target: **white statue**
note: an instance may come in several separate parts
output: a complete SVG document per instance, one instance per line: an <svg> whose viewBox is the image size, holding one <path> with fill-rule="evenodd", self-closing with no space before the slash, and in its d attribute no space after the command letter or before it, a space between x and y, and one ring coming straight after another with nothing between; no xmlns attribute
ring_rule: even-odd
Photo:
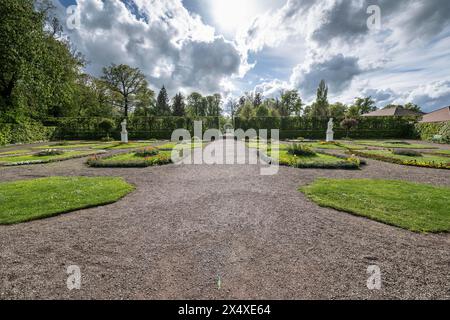
<svg viewBox="0 0 450 320"><path fill-rule="evenodd" d="M121 137L121 142L124 143L128 143L128 132L126 128L127 122L125 118L121 124L122 128Z"/></svg>
<svg viewBox="0 0 450 320"><path fill-rule="evenodd" d="M333 129L334 127L333 118L331 118L328 123L328 128L326 134L326 141L329 142L333 142L334 140L334 133Z"/></svg>

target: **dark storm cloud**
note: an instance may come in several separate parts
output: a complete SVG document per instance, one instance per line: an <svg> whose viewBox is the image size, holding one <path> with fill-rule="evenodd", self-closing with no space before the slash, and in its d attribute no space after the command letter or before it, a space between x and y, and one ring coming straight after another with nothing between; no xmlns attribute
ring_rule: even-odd
<svg viewBox="0 0 450 320"><path fill-rule="evenodd" d="M299 89L305 96L310 97L314 95L318 85L322 79L326 80L330 90L330 93L337 94L348 88L354 77L362 73L362 71L358 64L358 59L354 57L345 57L341 54L339 54L321 62L314 62L306 68L297 68L293 73L291 81L295 87Z"/></svg>

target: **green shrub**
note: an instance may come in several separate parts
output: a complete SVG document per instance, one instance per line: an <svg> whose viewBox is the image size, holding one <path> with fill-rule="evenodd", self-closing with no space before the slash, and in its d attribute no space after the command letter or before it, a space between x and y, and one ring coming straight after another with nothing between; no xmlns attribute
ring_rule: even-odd
<svg viewBox="0 0 450 320"><path fill-rule="evenodd" d="M71 144L67 141L62 141L60 142L53 145L55 146L68 146Z"/></svg>
<svg viewBox="0 0 450 320"><path fill-rule="evenodd" d="M441 141L443 143L450 143L450 120L449 122L427 123L419 123L415 125L416 130L419 134L422 140L433 141L434 136L438 135L442 136Z"/></svg>
<svg viewBox="0 0 450 320"><path fill-rule="evenodd" d="M159 150L153 147L147 147L145 148L139 149L139 150L135 152L135 155L139 157L149 157L157 155L159 152Z"/></svg>
<svg viewBox="0 0 450 320"><path fill-rule="evenodd" d="M66 152L65 151L58 149L45 149L47 150L43 150L37 153L36 155L41 157L48 156L53 156L62 155Z"/></svg>
<svg viewBox="0 0 450 320"><path fill-rule="evenodd" d="M23 143L31 143L36 142L47 141L51 139L55 132L56 128L52 127L44 127L41 123L29 120L27 121L19 121L16 123L0 123L0 145Z"/></svg>
<svg viewBox="0 0 450 320"><path fill-rule="evenodd" d="M302 157L300 156L308 157L315 156L316 154L312 149L304 145L300 144L293 144L288 147L288 153L292 155L298 156Z"/></svg>
<svg viewBox="0 0 450 320"><path fill-rule="evenodd" d="M394 149L392 152L393 154L398 155L404 156L417 157L421 157L422 155L421 153L415 150L405 149Z"/></svg>
<svg viewBox="0 0 450 320"><path fill-rule="evenodd" d="M115 140L114 138L107 136L109 137L104 137L100 139L102 143L103 142L114 142Z"/></svg>

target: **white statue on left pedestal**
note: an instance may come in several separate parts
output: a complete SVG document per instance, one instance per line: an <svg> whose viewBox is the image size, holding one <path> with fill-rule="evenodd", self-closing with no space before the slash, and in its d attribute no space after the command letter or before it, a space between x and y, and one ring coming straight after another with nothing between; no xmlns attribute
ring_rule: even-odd
<svg viewBox="0 0 450 320"><path fill-rule="evenodd" d="M124 143L128 143L128 132L126 128L127 122L125 118L121 124L122 128L121 135L121 142Z"/></svg>
<svg viewBox="0 0 450 320"><path fill-rule="evenodd" d="M326 134L326 141L329 142L333 142L334 140L334 133L333 129L334 127L333 118L331 118L328 123L328 128Z"/></svg>

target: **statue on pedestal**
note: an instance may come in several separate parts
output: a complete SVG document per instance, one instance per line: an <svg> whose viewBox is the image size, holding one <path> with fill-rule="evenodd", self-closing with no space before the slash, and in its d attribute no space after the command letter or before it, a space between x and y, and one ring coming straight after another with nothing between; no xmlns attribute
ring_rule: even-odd
<svg viewBox="0 0 450 320"><path fill-rule="evenodd" d="M122 128L121 135L121 142L124 143L128 143L128 132L126 128L127 122L125 118L121 124Z"/></svg>
<svg viewBox="0 0 450 320"><path fill-rule="evenodd" d="M334 127L333 118L331 118L328 123L328 128L326 134L326 141L329 142L333 142L334 140L334 133L333 129Z"/></svg>

